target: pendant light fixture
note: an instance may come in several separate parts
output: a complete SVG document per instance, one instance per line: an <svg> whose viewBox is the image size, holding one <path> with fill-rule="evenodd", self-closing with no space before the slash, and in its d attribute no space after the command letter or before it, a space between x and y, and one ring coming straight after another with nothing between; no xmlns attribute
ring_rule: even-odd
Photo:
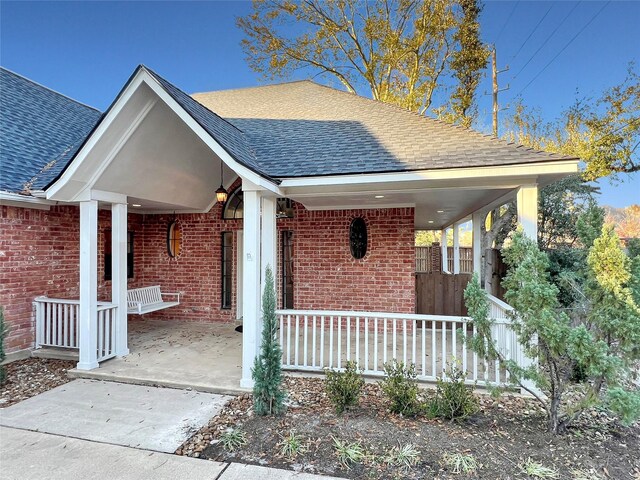
<svg viewBox="0 0 640 480"><path fill-rule="evenodd" d="M216 198L219 203L223 204L227 201L228 194L227 190L224 188L223 183L223 168L224 162L220 160L221 178L221 183L220 187L216 190Z"/></svg>

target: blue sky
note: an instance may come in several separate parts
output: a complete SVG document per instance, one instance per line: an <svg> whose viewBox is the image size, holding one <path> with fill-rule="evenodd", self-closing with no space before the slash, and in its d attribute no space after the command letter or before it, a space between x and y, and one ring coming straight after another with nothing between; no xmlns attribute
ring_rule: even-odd
<svg viewBox="0 0 640 480"><path fill-rule="evenodd" d="M187 92L195 92L255 85L263 82L246 64L239 44L242 36L235 24L235 18L251 11L249 2L16 2L0 1L0 64L10 69L80 101L105 110L139 62L146 64ZM637 26L640 21L640 2L629 1L535 2L489 1L485 5L481 20L484 40L497 45L499 68L509 65L510 70L500 75L500 86L509 85L510 89L500 94L500 103L508 107L520 93L525 104L538 107L548 119L556 116L576 99L576 90L582 96L596 95L605 88L623 80L629 60L640 62L640 49ZM603 194L600 202L618 207L640 202L640 175L636 174L614 185L607 181L600 182ZM490 90L490 77L481 84L479 102L481 118L477 128L490 132L491 97L481 94ZM546 65L568 44L566 48L550 65Z"/></svg>

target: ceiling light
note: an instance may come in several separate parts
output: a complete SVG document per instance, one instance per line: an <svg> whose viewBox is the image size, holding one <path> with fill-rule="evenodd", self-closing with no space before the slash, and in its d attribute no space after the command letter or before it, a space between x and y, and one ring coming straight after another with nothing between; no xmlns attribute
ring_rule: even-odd
<svg viewBox="0 0 640 480"><path fill-rule="evenodd" d="M380 199L386 197L383 195L375 195L375 196L376 199Z"/></svg>
<svg viewBox="0 0 640 480"><path fill-rule="evenodd" d="M223 170L224 162L220 161L221 177L221 184L219 188L215 191L217 203L218 202L223 204L227 201L228 194L227 190L224 188L223 183Z"/></svg>
<svg viewBox="0 0 640 480"><path fill-rule="evenodd" d="M444 213L444 210L437 210L437 213Z"/></svg>
<svg viewBox="0 0 640 480"><path fill-rule="evenodd" d="M433 224L435 222L433 220L429 220L428 222L429 224Z"/></svg>
<svg viewBox="0 0 640 480"><path fill-rule="evenodd" d="M133 207L140 207L143 205L139 204L132 204Z"/></svg>

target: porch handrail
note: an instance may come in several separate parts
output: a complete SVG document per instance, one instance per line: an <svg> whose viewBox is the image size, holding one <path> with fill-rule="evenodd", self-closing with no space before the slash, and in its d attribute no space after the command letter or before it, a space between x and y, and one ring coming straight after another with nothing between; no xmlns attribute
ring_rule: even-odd
<svg viewBox="0 0 640 480"><path fill-rule="evenodd" d="M33 301L36 330L36 337L35 348L48 347L63 348L77 350L79 346L80 300L72 299L51 298L44 296L37 296ZM117 308L117 304L105 301L98 301L96 310L97 316L97 358L99 362L115 356L115 324Z"/></svg>
<svg viewBox="0 0 640 480"><path fill-rule="evenodd" d="M463 316L453 316L422 314L409 314L382 312L358 311L315 310L287 310L281 309L276 311L276 315L303 315L354 317L364 318L365 317L383 319L409 320L422 321L455 321L461 323L470 323L473 321L471 317ZM498 318L496 323L509 323L506 319Z"/></svg>
<svg viewBox="0 0 640 480"><path fill-rule="evenodd" d="M512 387L509 372L499 360L485 361L467 346L467 337L477 334L477 329L471 317L379 312L323 310L281 310L276 311L279 324L279 340L283 350L283 369L321 372L328 368L343 369L347 361L354 360L367 376L385 376L384 364L393 359L415 365L418 380L429 382L446 375L449 366L458 361L466 376L466 382L470 384L481 383ZM509 318L495 318L493 326L494 340L505 358L522 363L522 354Z"/></svg>

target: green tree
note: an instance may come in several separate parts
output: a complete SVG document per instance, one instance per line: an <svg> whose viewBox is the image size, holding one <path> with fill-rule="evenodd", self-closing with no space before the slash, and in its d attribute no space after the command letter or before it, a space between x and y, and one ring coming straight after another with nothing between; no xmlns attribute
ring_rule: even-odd
<svg viewBox="0 0 640 480"><path fill-rule="evenodd" d="M476 278L465 289L465 301L478 333L469 340L470 348L489 360L499 359L509 371L513 380L537 399L547 411L549 431L561 434L586 407L602 402L619 415L623 422L629 423L640 417L640 394L630 385L631 366L640 356L640 311L634 301L629 282L631 277L630 264L611 228L605 226L589 250L587 280L583 293L589 305L582 317L571 319L558 301L558 287L550 280L548 256L539 249L535 242L517 231L503 252L509 271L502 285L507 289L506 300L515 310L511 324L528 357L538 359L539 365L522 366L507 358L494 342L486 292L482 290ZM571 386L574 368L577 363L590 381L580 385L581 394L577 401L568 401L565 393Z"/></svg>
<svg viewBox="0 0 640 480"><path fill-rule="evenodd" d="M6 357L4 347L4 342L7 331L4 320L4 310L2 306L0 306L0 385L5 382L6 376L5 368L2 364Z"/></svg>
<svg viewBox="0 0 640 480"><path fill-rule="evenodd" d="M509 120L507 139L530 147L577 157L585 161L585 169L582 173L583 178L590 181L603 177L619 178L620 174L628 174L640 171L639 147L640 143L640 77L635 69L635 64L630 64L626 78L621 83L609 88L596 98L579 99L557 119L549 122L543 121L538 110L526 108L522 103L516 106L514 115Z"/></svg>
<svg viewBox="0 0 640 480"><path fill-rule="evenodd" d="M246 33L242 43L250 68L270 78L286 78L295 70L306 68L315 73L329 75L335 78L351 93L369 93L374 99L394 104L423 114L431 109L448 113L447 119L469 125L475 116L475 92L481 71L486 65L488 51L480 39L478 17L481 9L477 0L381 0L374 2L360 2L356 0L254 0L252 13L237 20L238 26ZM454 91L449 99L444 98L447 90ZM444 99L433 109L434 100Z"/></svg>
<svg viewBox="0 0 640 480"><path fill-rule="evenodd" d="M265 274L265 286L262 299L263 319L262 341L259 355L256 357L252 371L252 377L254 381L253 396L255 413L259 415L274 415L284 411L284 403L285 394L282 388L282 370L281 366L282 350L277 338L278 324L276 313L276 297L273 274L271 266L267 266Z"/></svg>

